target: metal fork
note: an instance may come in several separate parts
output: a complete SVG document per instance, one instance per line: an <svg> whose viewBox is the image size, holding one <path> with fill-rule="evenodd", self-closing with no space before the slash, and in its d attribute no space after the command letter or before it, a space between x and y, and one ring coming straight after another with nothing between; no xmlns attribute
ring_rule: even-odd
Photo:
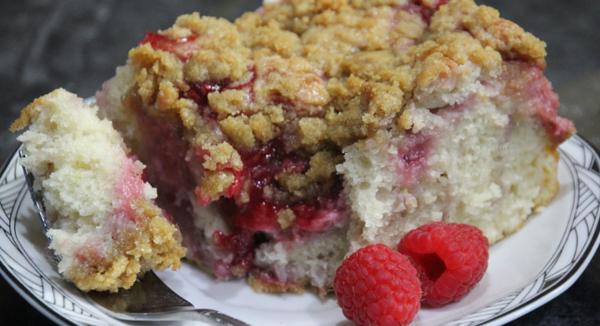
<svg viewBox="0 0 600 326"><path fill-rule="evenodd" d="M149 271L128 290L121 290L115 293L92 291L83 294L88 300L104 313L116 319L131 321L198 321L217 326L251 326L246 323L212 309L195 309L192 304L178 295L160 280L153 271ZM29 191L45 233L47 233L49 226L41 194L34 190L34 177L26 168L22 166ZM19 158L25 158L23 152L19 150Z"/></svg>

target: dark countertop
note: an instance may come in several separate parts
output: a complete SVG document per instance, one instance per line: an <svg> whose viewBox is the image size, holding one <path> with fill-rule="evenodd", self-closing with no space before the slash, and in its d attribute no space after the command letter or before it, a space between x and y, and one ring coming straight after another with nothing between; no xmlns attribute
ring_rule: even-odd
<svg viewBox="0 0 600 326"><path fill-rule="evenodd" d="M34 0L10 1L2 1L0 13L0 129L0 157L3 161L17 145L15 136L6 130L17 117L21 109L37 97L61 86L84 97L92 96L104 81L113 75L115 67L123 64L128 52L147 32L169 27L178 15L198 11L202 14L232 19L239 16L242 12L255 9L262 0L216 0L148 0L144 1L86 0ZM562 105L561 114L575 121L578 131L594 145L600 147L600 68L600 6L593 0L524 0L518 1L484 0L477 3L487 4L500 10L503 17L514 21L546 42L548 46L548 66L546 74L561 97ZM570 289L545 305L509 324L510 326L523 325L600 325L600 251L595 256L586 270ZM51 325L52 323L20 297L4 280L0 278L0 325Z"/></svg>

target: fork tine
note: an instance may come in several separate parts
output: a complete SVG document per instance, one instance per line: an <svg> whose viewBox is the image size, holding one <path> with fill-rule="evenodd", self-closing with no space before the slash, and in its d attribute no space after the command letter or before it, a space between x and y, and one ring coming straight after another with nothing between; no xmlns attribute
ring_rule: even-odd
<svg viewBox="0 0 600 326"><path fill-rule="evenodd" d="M37 212L37 214L41 222L42 226L44 230L44 234L47 234L49 227L46 214L45 213L45 209L41 195L34 190L34 177L32 173L28 171L28 170L25 166L21 164L24 174L27 186L32 200ZM22 159L26 157L21 148L18 151L19 158Z"/></svg>
<svg viewBox="0 0 600 326"><path fill-rule="evenodd" d="M193 308L192 304L175 293L163 283L153 271L147 271L143 277L143 281L137 280L130 289L122 290L117 294L106 292L91 291L87 293L90 299L105 308L114 312L125 313L145 313L162 312L175 310L179 310L186 307Z"/></svg>
<svg viewBox="0 0 600 326"><path fill-rule="evenodd" d="M91 291L84 294L88 301L93 304L108 315L120 320L145 321L173 321L180 320L201 321L210 325L223 326L250 326L250 325L230 316L211 309L195 309L192 304L178 295L158 278L153 271L147 271L142 280L137 280L129 290L122 290L117 293ZM34 191L34 176L26 167L21 164L28 189L47 238L51 240L47 235L49 227L41 193ZM26 158L25 154L19 149L18 154L20 159Z"/></svg>

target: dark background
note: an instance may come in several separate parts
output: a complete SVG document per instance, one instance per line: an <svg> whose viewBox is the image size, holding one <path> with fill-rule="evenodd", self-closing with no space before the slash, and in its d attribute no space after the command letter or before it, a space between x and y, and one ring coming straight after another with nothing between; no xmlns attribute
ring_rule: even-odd
<svg viewBox="0 0 600 326"><path fill-rule="evenodd" d="M104 81L113 75L115 67L124 63L128 52L147 32L168 28L178 15L198 11L202 14L234 19L244 12L258 7L262 0L198 0L194 1L174 0L99 1L83 0L26 0L20 1L0 0L0 160L7 158L17 146L15 136L6 130L18 116L20 110L34 99L60 86L83 97L91 97ZM498 8L503 17L514 21L546 42L549 55L547 74L561 98L562 103L561 114L575 121L579 133L594 145L600 147L600 67L600 4L594 0L522 0L518 1L486 0L476 2ZM592 260L588 268L571 288L552 301L507 325L600 325L600 252ZM52 323L20 297L4 280L0 278L0 325L51 325Z"/></svg>

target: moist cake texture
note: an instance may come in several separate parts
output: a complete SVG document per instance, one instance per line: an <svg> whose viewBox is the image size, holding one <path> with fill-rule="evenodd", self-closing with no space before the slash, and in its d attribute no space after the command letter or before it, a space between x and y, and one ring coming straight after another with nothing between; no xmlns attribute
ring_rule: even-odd
<svg viewBox="0 0 600 326"><path fill-rule="evenodd" d="M500 18L497 10L467 0L291 0L264 6L232 22L196 13L180 16L170 29L148 34L129 54L129 59L96 96L101 115L110 119L132 150L146 166L148 181L159 189L158 201L174 218L182 232L188 256L222 280L245 276L258 291L300 291L308 285L325 293L331 286L335 270L345 256L370 242L395 246L403 233L422 224L438 220L476 225L492 244L522 227L527 217L549 204L558 191L557 166L559 157L556 147L576 130L571 122L557 116L558 98L542 71L546 68L544 43L512 22Z"/></svg>
<svg viewBox="0 0 600 326"><path fill-rule="evenodd" d="M27 157L21 159L21 163L35 176L34 189L43 193L43 201L50 226L47 235L51 240L50 247L60 258L57 270L83 291L95 290L116 292L120 288L130 288L139 275L151 269L179 268L181 259L185 254L185 250L181 245L181 235L162 210L154 204L156 190L143 180L143 165L133 157L127 156L128 150L109 120L101 120L96 116L97 108L88 105L75 95L61 88L36 100L24 109L21 116L12 126L13 131L29 126L28 130L17 138L23 143L23 151Z"/></svg>

